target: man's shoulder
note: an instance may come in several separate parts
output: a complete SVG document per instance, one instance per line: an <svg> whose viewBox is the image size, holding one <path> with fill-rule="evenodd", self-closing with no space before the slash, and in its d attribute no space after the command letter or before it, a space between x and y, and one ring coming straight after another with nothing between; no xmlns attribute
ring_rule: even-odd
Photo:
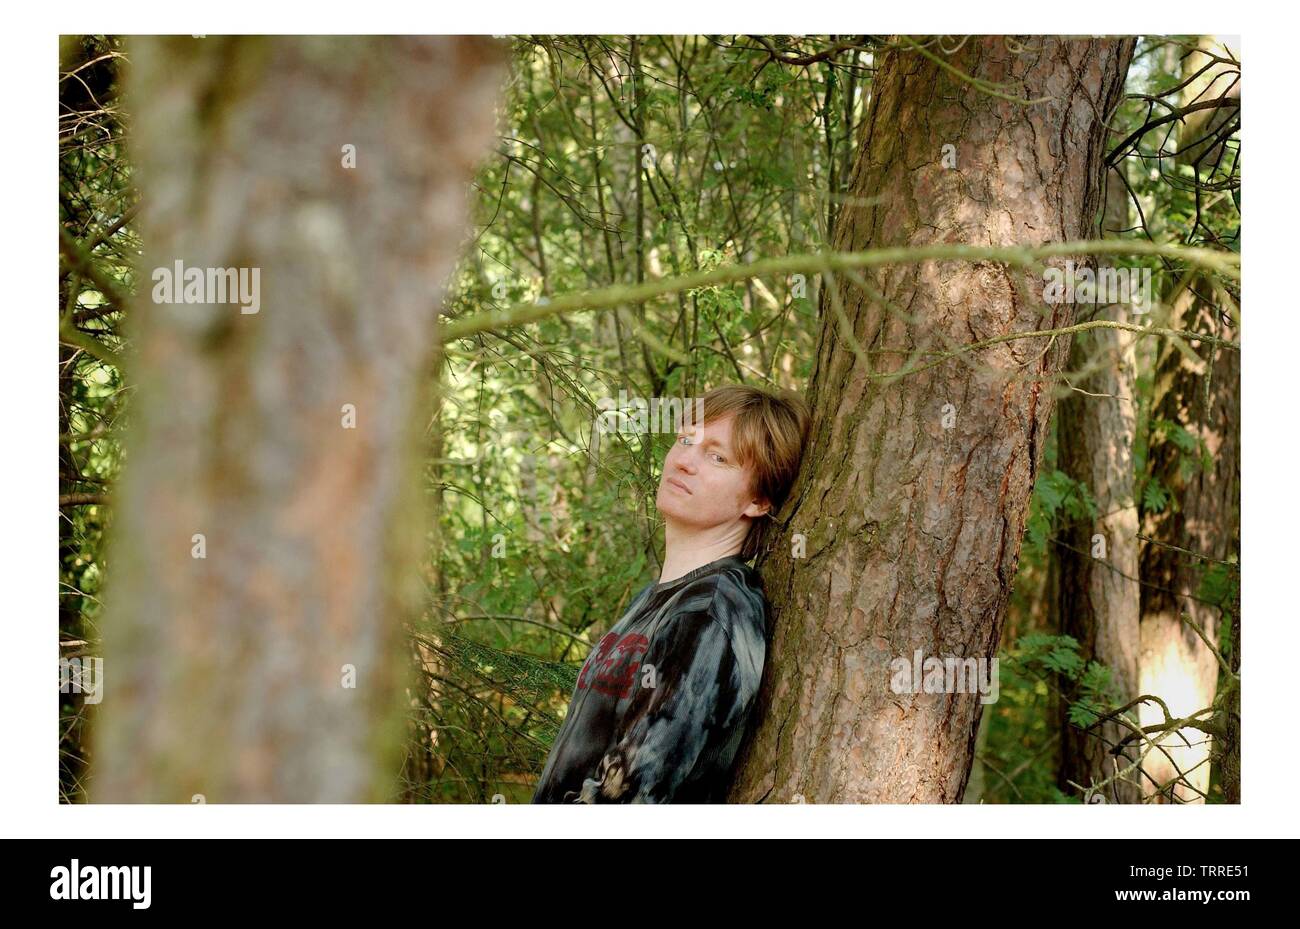
<svg viewBox="0 0 1300 929"><path fill-rule="evenodd" d="M738 651L762 650L765 644L769 611L759 574L747 564L739 563L691 580L680 592L673 609L676 614L705 614L722 628Z"/></svg>
<svg viewBox="0 0 1300 929"><path fill-rule="evenodd" d="M766 602L760 575L747 563L735 562L724 565L716 570L690 580L677 591L673 599L679 608L687 610L702 610L716 600L730 600L750 603L755 606L765 606Z"/></svg>

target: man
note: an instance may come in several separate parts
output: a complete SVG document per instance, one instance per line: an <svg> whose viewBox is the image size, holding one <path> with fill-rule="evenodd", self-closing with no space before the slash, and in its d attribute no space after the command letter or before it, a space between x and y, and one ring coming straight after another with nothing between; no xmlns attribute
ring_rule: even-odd
<svg viewBox="0 0 1300 929"><path fill-rule="evenodd" d="M685 423L665 461L656 503L664 518L665 556L659 581L643 589L586 660L533 799L533 803L723 802L731 780L732 768L761 679L768 637L768 607L757 572L748 563L758 554L772 517L792 488L807 435L810 414L800 398L734 385L717 388L703 397L701 423Z"/></svg>

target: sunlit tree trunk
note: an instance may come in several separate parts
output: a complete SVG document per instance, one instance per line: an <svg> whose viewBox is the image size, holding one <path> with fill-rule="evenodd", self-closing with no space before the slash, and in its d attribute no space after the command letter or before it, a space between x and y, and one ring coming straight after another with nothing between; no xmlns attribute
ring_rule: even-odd
<svg viewBox="0 0 1300 929"><path fill-rule="evenodd" d="M1197 600L1203 576L1216 560L1226 560L1234 551L1234 528L1239 518L1239 357L1236 352L1207 346L1200 350L1207 363L1196 364L1176 351L1164 351L1157 372L1158 401L1153 413L1155 419L1178 424L1203 443L1203 453L1182 451L1171 436L1153 440L1149 457L1150 474L1169 490L1169 503L1161 513L1147 512L1143 531L1151 540L1142 551L1141 692L1162 698L1172 718L1183 718L1209 707L1214 703L1219 673L1218 659L1191 627L1199 629L1216 649L1219 645L1220 607ZM1187 728L1158 740L1163 749L1150 752L1143 768L1154 781L1146 786L1149 795L1159 786L1165 790L1157 799L1200 803L1209 784L1211 736L1197 729ZM1176 299L1171 326L1235 341L1235 328L1223 319L1215 303L1188 292ZM1165 723L1165 710L1150 700L1141 706L1140 717L1143 727ZM1198 275L1193 280L1202 287L1208 283Z"/></svg>
<svg viewBox="0 0 1300 929"><path fill-rule="evenodd" d="M418 607L423 543L420 441L427 422L440 294L464 238L469 180L493 133L501 54L485 38L169 37L134 42L128 101L136 179L143 193L143 256L134 316L135 386L104 619L105 687L90 794L94 801L135 802L356 802L394 797L403 711L402 625ZM260 269L260 309L246 314L234 303L156 304L152 270L185 267Z"/></svg>
<svg viewBox="0 0 1300 929"><path fill-rule="evenodd" d="M815 417L800 479L780 517L774 545L761 565L776 625L754 721L730 799L740 802L961 802L982 710L979 693L896 693L892 661L924 657L992 660L1018 560L1027 507L1053 402L1051 381L1069 349L1069 338L1011 341L895 379L877 377L928 360L910 354L1071 323L1072 306L1045 303L1043 276L992 262L952 261L885 268L865 277L866 289L841 278L823 290L819 347L810 392ZM1093 236L1100 210L1107 121L1119 101L1133 40L971 37L951 56L935 44L932 51L956 69L1013 97L1049 100L1025 105L989 93L908 47L880 56L862 145L833 238L836 250L943 243L1031 245Z"/></svg>
<svg viewBox="0 0 1300 929"><path fill-rule="evenodd" d="M1169 492L1169 503L1161 512L1145 512L1143 531L1151 540L1142 550L1141 649L1140 690L1163 700L1172 718L1184 718L1213 705L1220 668L1216 656L1195 632L1197 628L1218 649L1221 609L1197 599L1201 580L1214 559L1223 560L1235 551L1236 528L1239 524L1239 460L1240 354L1204 342L1186 352L1171 342L1161 348L1155 378L1152 437L1148 459L1149 476ZM1150 752L1142 768L1151 779L1146 792L1163 802L1202 802L1210 781L1211 735L1197 729L1185 728L1157 740L1159 747ZM1236 327L1205 274L1189 273L1167 297L1171 310L1168 326L1236 341ZM1216 120L1206 119L1180 129L1182 155L1200 163L1197 170L1208 171L1204 133ZM1214 69L1235 70L1218 64L1187 87L1182 103L1218 97L1235 84L1225 75L1213 80ZM1139 707L1143 727L1165 723L1165 708L1149 700ZM1183 450L1162 423L1179 425L1201 443L1200 451ZM1195 51L1184 60L1185 78L1201 70L1209 60Z"/></svg>
<svg viewBox="0 0 1300 929"><path fill-rule="evenodd" d="M1241 79L1239 66L1228 63L1227 58L1234 53L1215 36L1204 35L1196 37L1196 49L1185 54L1182 60L1182 78L1188 82L1180 95L1183 107L1216 101L1227 104L1195 110L1186 114L1179 122L1177 160L1208 172L1223 159L1226 142L1239 122Z"/></svg>

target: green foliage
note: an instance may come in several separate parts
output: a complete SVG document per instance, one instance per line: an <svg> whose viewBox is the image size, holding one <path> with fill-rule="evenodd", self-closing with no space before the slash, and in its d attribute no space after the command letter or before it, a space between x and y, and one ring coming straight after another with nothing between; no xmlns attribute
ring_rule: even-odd
<svg viewBox="0 0 1300 929"><path fill-rule="evenodd" d="M1097 661L1087 661L1079 651L1079 642L1069 635L1031 633L1020 637L1014 647L1000 651L1001 688L988 725L988 737L979 763L1002 774L1002 778L989 778L983 800L988 803L1080 803L1078 796L1062 793L1057 781L1060 747L1056 710L1058 702L1065 701L1065 716L1068 723L1084 729L1123 704L1111 669ZM1136 713L1128 710L1125 715L1136 722Z"/></svg>
<svg viewBox="0 0 1300 929"><path fill-rule="evenodd" d="M1148 480L1143 489L1142 497L1144 509L1148 512L1157 513L1163 512L1169 501L1169 494L1157 478L1153 477Z"/></svg>
<svg viewBox="0 0 1300 929"><path fill-rule="evenodd" d="M819 321L812 305L816 288L797 298L789 281L708 287L603 314L577 314L452 345L442 375L444 405L434 427L440 451L428 471L428 488L440 515L430 555L430 609L417 633L438 654L429 692L415 716L403 791L409 799L478 800L500 793L512 801L526 801L571 692L573 670L640 588L658 577L661 533L654 504L660 463L672 437L615 432L592 436L598 400L619 396L695 397L716 384L735 381L803 388L810 372ZM651 36L631 37L563 36L517 39L502 150L480 173L475 247L458 268L445 311L453 317L489 306L816 249L823 240L830 177L842 191L854 151L843 94L866 73L828 89L827 80L863 54L852 49L807 69L781 68L748 39ZM837 115L828 138L821 124L824 110ZM662 344L690 359L685 364L658 351ZM862 100L856 93L848 109L860 120Z"/></svg>
<svg viewBox="0 0 1300 929"><path fill-rule="evenodd" d="M1071 522L1097 518L1096 502L1086 484L1073 478L1057 468L1040 471L1035 483L1026 524L1025 546L1041 555L1046 553L1048 541L1063 522Z"/></svg>
<svg viewBox="0 0 1300 929"><path fill-rule="evenodd" d="M109 491L119 475L122 459L120 440L128 392L122 373L86 352L59 345L59 491L60 495L59 596L60 657L100 656L98 619L105 576L104 543L110 523ZM121 138L124 131L116 101L119 80L120 42L112 37L68 36L62 39L60 69L59 226L79 243L90 243L90 258L101 276L127 294L133 287L132 265L141 245L126 220L135 198ZM124 311L79 274L61 268L59 287L59 319L86 337L115 352L124 344L118 330ZM77 801L85 799L87 708L78 694L60 694L59 760L61 800Z"/></svg>
<svg viewBox="0 0 1300 929"><path fill-rule="evenodd" d="M1076 680L1084 670L1085 663L1079 654L1079 644L1073 637L1062 635L1051 635L1036 633L1022 637L1017 644L1018 652L1013 652L1011 657L1025 666L1040 665L1048 671L1066 676Z"/></svg>
<svg viewBox="0 0 1300 929"><path fill-rule="evenodd" d="M1090 661L1082 673L1074 677L1078 684L1079 696L1070 704L1067 715L1071 723L1081 728L1086 728L1094 724L1102 715L1117 706L1121 698L1110 668L1096 661Z"/></svg>
<svg viewBox="0 0 1300 929"><path fill-rule="evenodd" d="M1079 643L1072 636L1035 632L1020 637L1014 647L1000 652L1001 684L999 701L994 706L982 762L1000 771L1016 773L1014 783L990 779L986 788L985 802L1076 803L1080 798L1063 793L1055 780L1059 754L1056 708L1063 696L1068 724L1083 728L1094 724L1102 714L1113 711L1121 704L1111 669L1081 656ZM1131 710L1126 715L1137 719Z"/></svg>
<svg viewBox="0 0 1300 929"><path fill-rule="evenodd" d="M1056 770L1058 724L1055 710L1056 698L1046 681L1022 668L1004 651L999 654L1000 670L999 701L985 707L987 734L976 761L986 769L982 799L984 803L1057 803Z"/></svg>
<svg viewBox="0 0 1300 929"><path fill-rule="evenodd" d="M1208 602L1229 613L1235 609L1240 587L1240 573L1237 564L1217 562L1212 564L1204 571L1196 594L1198 598Z"/></svg>

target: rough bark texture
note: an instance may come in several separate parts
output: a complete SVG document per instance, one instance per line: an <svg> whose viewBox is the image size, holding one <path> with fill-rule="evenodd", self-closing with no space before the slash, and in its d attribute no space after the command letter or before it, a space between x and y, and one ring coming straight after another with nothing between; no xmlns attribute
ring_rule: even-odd
<svg viewBox="0 0 1300 929"><path fill-rule="evenodd" d="M822 330L810 394L815 420L801 475L762 567L776 625L751 737L742 756L731 799L740 802L961 802L982 709L977 693L894 693L890 663L920 650L928 657L994 658L1018 558L1024 522L1052 403L1051 379L1069 349L1068 339L1015 341L897 379L876 379L837 324L836 299L876 373L901 370L914 349L938 350L1007 333L1067 325L1073 314L1069 304L1045 305L1042 276L996 264L953 261L883 269L868 279L879 300L843 279L824 289ZM1095 235L1101 204L1106 123L1120 97L1133 40L972 37L947 61L976 79L1014 85L1016 96L1051 100L1024 106L986 93L912 50L888 51L878 63L871 111L833 243L840 250L945 242L987 245L1034 245ZM943 145L955 145L956 166L945 170ZM806 558L791 555L796 534L806 539ZM956 414L945 429L945 404Z"/></svg>
<svg viewBox="0 0 1300 929"><path fill-rule="evenodd" d="M423 540L418 441L427 417L436 316L442 287L463 240L469 179L493 132L501 52L486 38L174 37L134 42L129 102L134 156L146 209L141 225L146 247L134 316L136 388L104 624L106 689L90 799L111 802L189 802L196 793L211 802L354 802L392 797L402 706L401 624L418 604L418 557ZM173 305L151 302L150 271L180 260L188 267L260 268L261 312L243 315L235 304ZM356 428L344 428L345 403L354 405ZM355 146L355 169L344 166L344 145ZM202 534L207 557L194 557L194 536ZM343 666L355 668L355 687L348 687Z"/></svg>
<svg viewBox="0 0 1300 929"><path fill-rule="evenodd" d="M1097 520L1066 525L1054 552L1059 562L1061 632L1078 640L1083 658L1099 662L1110 668L1120 706L1138 697L1139 606L1138 515L1134 494L1133 445L1136 425L1135 334L1102 329L1075 334L1068 368L1079 375L1061 399L1058 417L1058 461L1060 469L1089 488L1097 507ZM1061 790L1078 796L1071 784L1089 786L1111 780L1101 794L1108 803L1137 803L1142 797L1137 771L1115 778L1138 760L1136 750L1117 757L1109 752L1132 730L1117 722L1106 722L1083 731L1062 715ZM1104 232L1109 235L1127 226L1127 188L1113 173L1108 176ZM1076 320L1109 319L1127 323L1141 323L1132 303L1079 307ZM1094 537L1100 535L1106 550L1094 558Z"/></svg>

